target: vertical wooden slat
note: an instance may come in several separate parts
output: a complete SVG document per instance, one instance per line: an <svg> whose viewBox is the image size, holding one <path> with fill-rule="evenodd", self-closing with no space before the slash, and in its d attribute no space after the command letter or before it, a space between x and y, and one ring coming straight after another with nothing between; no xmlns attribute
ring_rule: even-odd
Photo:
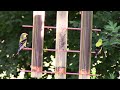
<svg viewBox="0 0 120 90"><path fill-rule="evenodd" d="M67 50L67 35L68 21L68 11L57 11L57 15L56 28L56 49L59 50ZM66 79L66 74L62 74L66 72L66 68L67 56L67 52L62 52L56 51L55 57L56 59L56 69L55 69L57 73L55 75L55 79Z"/></svg>
<svg viewBox="0 0 120 90"><path fill-rule="evenodd" d="M91 50L92 36L92 31L93 17L93 11L82 11L81 16L81 31L80 46L80 50L79 65L79 70L80 76L79 74L79 79L90 79L90 75L84 75L86 74L90 74L90 70L91 58Z"/></svg>
<svg viewBox="0 0 120 90"><path fill-rule="evenodd" d="M36 78L41 78L42 76L42 72L41 74L42 69L43 59L43 48L44 34L44 23L45 15L45 11L33 11L33 24L32 39L32 58L31 65L31 69L32 73L31 71L31 77Z"/></svg>

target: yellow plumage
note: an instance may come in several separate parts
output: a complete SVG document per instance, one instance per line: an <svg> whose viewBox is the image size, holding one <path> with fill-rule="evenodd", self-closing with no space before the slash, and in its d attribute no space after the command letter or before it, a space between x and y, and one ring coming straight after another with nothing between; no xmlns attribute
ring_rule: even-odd
<svg viewBox="0 0 120 90"><path fill-rule="evenodd" d="M25 33L22 33L20 37L19 43L19 47L17 55L18 53L19 55L19 51L25 47L26 47L27 41L27 35L29 34Z"/></svg>
<svg viewBox="0 0 120 90"><path fill-rule="evenodd" d="M95 55L95 58L97 58L97 56L101 53L102 49L102 39L99 39L97 43L96 42L96 46L95 53L96 51Z"/></svg>
<svg viewBox="0 0 120 90"><path fill-rule="evenodd" d="M99 39L97 43L96 42L96 47L100 47L102 44L102 39Z"/></svg>

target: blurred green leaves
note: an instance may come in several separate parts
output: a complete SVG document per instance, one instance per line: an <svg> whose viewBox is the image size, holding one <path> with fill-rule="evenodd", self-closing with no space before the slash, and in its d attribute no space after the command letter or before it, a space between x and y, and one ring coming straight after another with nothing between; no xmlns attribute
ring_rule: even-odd
<svg viewBox="0 0 120 90"><path fill-rule="evenodd" d="M27 70L30 70L31 58L31 51L21 51L19 56L15 55L17 51L18 47L19 37L22 32L26 32L29 34L28 37L28 42L27 47L32 47L32 29L28 28L22 28L22 25L32 25L32 20L33 16L32 15L32 11L1 11L0 14L0 74L5 73L7 74L3 77L6 78L10 77L13 73L14 77L18 77L19 75L20 69L23 68ZM94 54L92 54L91 63L91 73L95 74L99 74L101 76L94 76L90 78L95 79L102 79L106 78L113 79L118 77L118 71L120 71L120 64L119 66L120 58L120 12L118 11L94 11L93 26L93 28L99 28L103 31L99 32L93 32L92 35L92 51L96 50L95 49L95 45L98 40L101 39L103 40L103 50L96 60L96 58L94 58ZM79 50L80 48L80 31L75 30L77 31L70 30L69 32L68 30L68 44L67 48L71 50ZM79 68L79 53L67 53L67 72L78 72ZM53 52L44 52L44 61L43 70L54 71L55 57L55 53ZM44 48L49 48L54 49L55 47L55 37L56 31L52 29L53 30L49 30L45 29ZM80 27L80 16L79 11L70 11L69 14L69 27ZM56 11L46 11L46 16L45 25L52 26L56 26ZM47 74L43 74L43 79L50 78L54 79L54 75ZM68 80L69 79L78 79L78 76L71 75L67 75ZM26 79L30 78L30 73L25 73L25 79Z"/></svg>

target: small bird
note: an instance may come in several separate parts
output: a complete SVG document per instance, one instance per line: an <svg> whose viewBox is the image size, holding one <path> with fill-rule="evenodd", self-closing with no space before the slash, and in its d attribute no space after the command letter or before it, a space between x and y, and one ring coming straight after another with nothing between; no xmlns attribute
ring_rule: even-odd
<svg viewBox="0 0 120 90"><path fill-rule="evenodd" d="M22 33L20 37L19 44L19 48L17 54L18 55L21 50L25 47L26 47L27 41L27 35L29 34L25 33Z"/></svg>
<svg viewBox="0 0 120 90"><path fill-rule="evenodd" d="M96 44L95 54L95 58L97 58L97 56L101 53L102 49L102 39L99 39L97 43Z"/></svg>

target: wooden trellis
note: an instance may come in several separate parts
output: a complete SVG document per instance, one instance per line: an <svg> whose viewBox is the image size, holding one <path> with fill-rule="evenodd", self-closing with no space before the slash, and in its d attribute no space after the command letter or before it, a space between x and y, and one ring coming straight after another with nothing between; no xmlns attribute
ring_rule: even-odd
<svg viewBox="0 0 120 90"><path fill-rule="evenodd" d="M55 79L66 79L66 74L77 75L79 75L79 79L90 79L90 71L91 57L91 53L96 53L91 51L92 31L102 31L99 29L92 29L93 17L93 11L82 11L81 16L81 28L72 28L68 27L68 11L57 11L56 27L50 26L44 26L45 16L45 11L33 11L33 26L29 25L23 25L23 27L28 27L33 28L32 35L32 48L25 48L22 50L32 50L31 68L31 71L29 70L25 70L25 72L31 72L31 78L32 77L36 78L40 78L42 77L42 73L48 73L55 74ZM43 57L43 50L51 51L55 51L55 62L56 60L55 68L55 72L46 72L42 71ZM80 50L67 50L67 31L70 30L78 30L81 32L80 45ZM66 72L67 54L67 52L76 52L80 54L79 59L79 73L74 73ZM51 28L56 29L56 48L54 49L43 49L44 33L44 28Z"/></svg>
<svg viewBox="0 0 120 90"><path fill-rule="evenodd" d="M44 36L44 23L45 15L45 11L38 12L34 11L33 14L33 24L34 28L33 26L32 39L32 57L31 61L32 59L31 64L31 69L32 73L31 71L31 77L35 77L40 78L42 77L42 73L41 73L43 65L43 50Z"/></svg>
<svg viewBox="0 0 120 90"><path fill-rule="evenodd" d="M91 62L90 64L91 60L91 48L92 34L92 27L93 23L92 25L93 19L93 12L91 11L83 11L81 14L81 32L80 45L80 49L81 53L80 51L79 64L79 70L80 76L79 74L79 79L90 79L90 74L89 76L90 72L90 66Z"/></svg>

